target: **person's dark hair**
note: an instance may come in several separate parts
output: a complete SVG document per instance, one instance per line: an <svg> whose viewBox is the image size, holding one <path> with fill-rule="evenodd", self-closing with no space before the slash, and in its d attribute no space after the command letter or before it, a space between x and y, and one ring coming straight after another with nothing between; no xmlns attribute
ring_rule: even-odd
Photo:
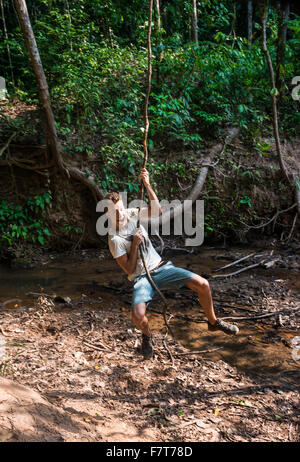
<svg viewBox="0 0 300 462"><path fill-rule="evenodd" d="M119 193L117 192L108 192L104 197L103 199L105 200L109 200L113 202L115 204L120 200L122 199ZM104 209L104 213L106 213L108 212L108 208L106 206Z"/></svg>
<svg viewBox="0 0 300 462"><path fill-rule="evenodd" d="M111 200L115 205L120 199L121 201L121 197L119 193L117 192L107 192L109 193L105 194L104 199Z"/></svg>

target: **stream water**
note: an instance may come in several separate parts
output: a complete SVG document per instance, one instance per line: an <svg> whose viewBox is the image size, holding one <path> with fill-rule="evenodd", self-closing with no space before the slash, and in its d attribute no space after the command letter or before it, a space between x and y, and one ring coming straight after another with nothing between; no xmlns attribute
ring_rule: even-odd
<svg viewBox="0 0 300 462"><path fill-rule="evenodd" d="M300 360L293 359L290 343L296 337L300 337L300 333L295 326L284 325L277 327L274 319L253 321L236 321L241 329L237 337L229 337L220 332L214 333L208 332L203 313L192 292L186 289L177 293L168 293L174 314L192 318L201 322L191 322L175 317L171 321L177 340L190 350L199 350L220 349L203 355L209 360L221 359L247 373L273 378L275 383L300 383ZM116 310L126 316L130 316L131 286L115 261L110 258L100 259L63 258L53 260L31 269L13 269L0 264L0 320L2 309L15 309L32 306L34 300L32 295L25 295L31 292L67 296L74 302L85 297L86 308L101 311ZM300 286L299 273L295 270L278 268L265 270L255 268L234 279L229 278L210 280L217 315L221 317L234 316L250 316L252 310L261 315L261 307L257 307L255 297L264 293L268 301L278 302L277 310L281 308L281 301L287 301L288 296L295 306L299 306L300 296ZM229 263L229 259L224 256L224 250L210 249L203 249L199 255L189 254L174 255L170 258L176 266L181 266L203 275L214 275L213 270ZM153 330L164 330L162 316L153 312L149 312L149 319ZM277 287L284 286L287 290L282 294L274 294L273 281L277 281ZM163 310L158 301L154 300L150 305L150 309ZM249 254L256 250L250 249L234 249L240 253Z"/></svg>

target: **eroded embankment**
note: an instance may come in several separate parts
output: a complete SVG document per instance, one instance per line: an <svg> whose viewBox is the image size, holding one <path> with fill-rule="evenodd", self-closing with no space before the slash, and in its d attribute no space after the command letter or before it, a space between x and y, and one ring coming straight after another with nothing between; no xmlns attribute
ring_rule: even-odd
<svg viewBox="0 0 300 462"><path fill-rule="evenodd" d="M166 337L161 317L153 312L150 316L155 338L155 357L145 362L139 352L140 335L133 327L129 315L130 287L111 261L103 261L91 270L90 255L86 262L81 262L81 271L79 276L79 262L72 261L72 282L60 277L64 292L61 287L58 294L72 298L70 303L56 304L48 297L27 300L27 306L13 308L8 305L1 312L1 335L6 347L5 360L1 362L1 377L12 380L13 384L0 380L1 399L1 440L15 441L208 441L298 441L299 363L292 357L293 349L292 340L296 336L299 325L296 311L299 306L299 299L294 280L284 280L281 268L281 279L263 269L257 275L253 270L223 281L210 278L212 290L216 300L216 309L219 316L247 317L269 313L270 317L253 320L237 320L241 335L233 338L207 332L204 318L191 292L168 293L173 308L171 321L176 334L176 341ZM224 258L203 261L197 256L189 255L189 266L200 271L201 264L212 275L210 263L216 268L226 262ZM183 265L182 257L174 257L175 263ZM18 384L29 386L31 391L20 389ZM151 309L160 310L160 306L154 302ZM272 315L281 309L287 310L278 315ZM232 253L230 258L237 258L237 253ZM202 350L192 354L191 350ZM83 283L84 273L87 280Z"/></svg>

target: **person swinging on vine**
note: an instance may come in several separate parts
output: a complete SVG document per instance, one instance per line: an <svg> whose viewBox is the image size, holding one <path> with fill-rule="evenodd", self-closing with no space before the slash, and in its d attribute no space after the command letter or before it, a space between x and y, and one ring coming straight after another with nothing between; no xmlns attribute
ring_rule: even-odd
<svg viewBox="0 0 300 462"><path fill-rule="evenodd" d="M180 288L184 286L197 293L199 301L208 320L208 330L213 331L222 331L227 334L232 335L238 334L239 330L237 326L226 322L216 317L214 310L212 297L208 281L199 275L185 269L176 266L170 261L164 261L155 250L150 240L147 232L143 226L137 227L139 208L125 208L119 193L115 192L110 192L105 195L105 199L109 201L110 206L106 209L106 213L110 219L110 225L108 233L108 245L112 255L124 272L128 275L128 279L133 282L132 311L132 319L134 324L142 333L142 353L146 359L153 356L152 334L146 314L146 307L153 297L155 291L147 277L139 251L139 246L143 246L143 255L154 283L160 289ZM159 201L150 183L148 171L144 167L140 172L140 177L148 194L149 200L149 206L140 209L141 219L160 216L162 211Z"/></svg>

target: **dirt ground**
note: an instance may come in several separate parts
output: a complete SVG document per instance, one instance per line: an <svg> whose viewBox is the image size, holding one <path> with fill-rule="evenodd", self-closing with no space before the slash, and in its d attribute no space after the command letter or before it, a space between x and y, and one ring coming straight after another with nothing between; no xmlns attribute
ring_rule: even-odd
<svg viewBox="0 0 300 462"><path fill-rule="evenodd" d="M156 329L154 334L155 356L150 360L144 360L140 353L140 333L132 326L128 308L117 305L107 307L93 290L93 297L85 293L72 304L56 304L49 298L40 296L30 308L2 309L0 333L5 344L5 360L0 361L0 441L186 441L299 441L299 388L297 384L296 360L294 370L288 371L285 378L293 376L293 380L275 380L273 376L263 377L246 373L224 361L213 357L215 348L212 341L212 351L196 353L166 335L164 329ZM271 293L279 301L281 296L270 286L268 296L270 310L279 308L271 304ZM292 307L296 305L290 291L283 294L286 305ZM94 309L96 297L101 303L101 310ZM297 326L294 315L289 317L293 329ZM251 291L251 285L245 276L244 282ZM224 334L218 334L219 343Z"/></svg>

